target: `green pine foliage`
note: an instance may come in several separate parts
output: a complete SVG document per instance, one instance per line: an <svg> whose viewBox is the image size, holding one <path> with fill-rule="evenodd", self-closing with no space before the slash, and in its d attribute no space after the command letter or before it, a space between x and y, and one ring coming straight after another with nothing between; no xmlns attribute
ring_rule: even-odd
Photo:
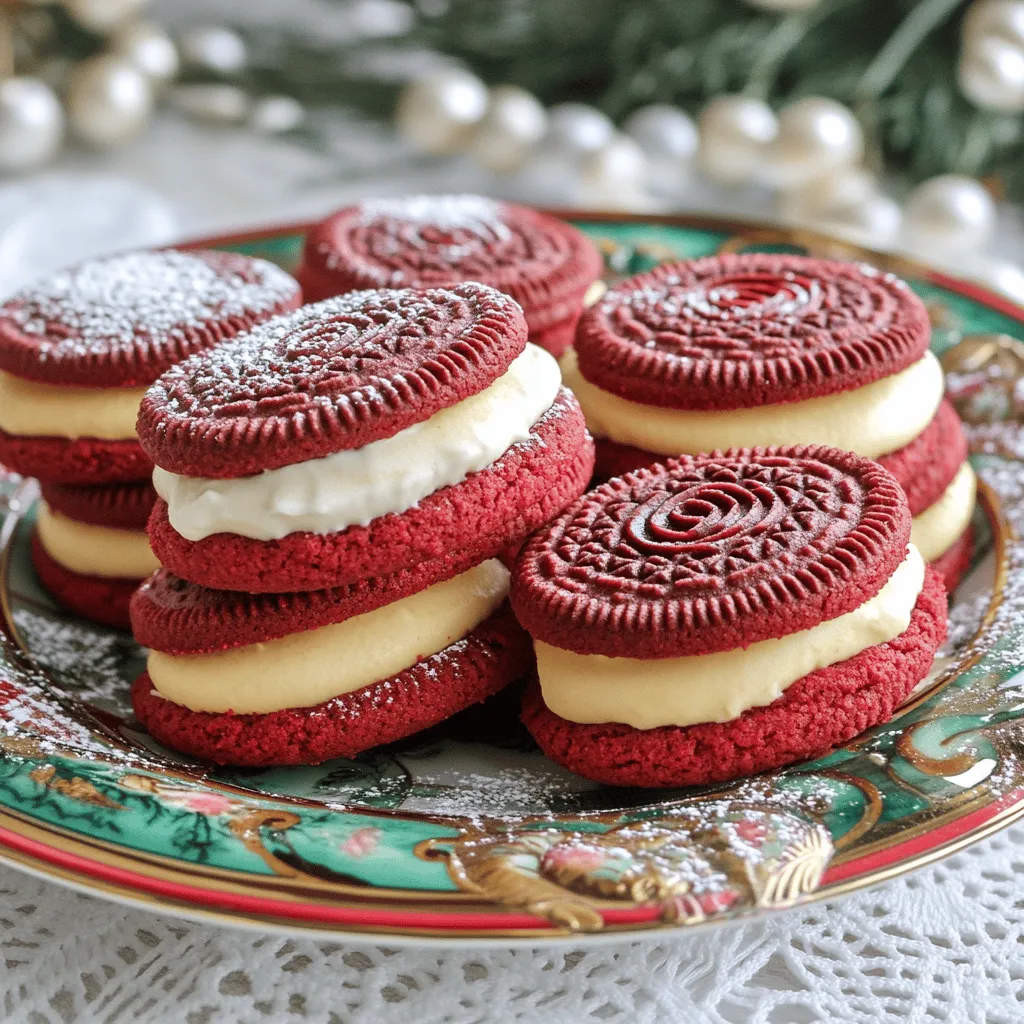
<svg viewBox="0 0 1024 1024"><path fill-rule="evenodd" d="M1024 199L1024 117L978 110L960 94L956 80L961 24L967 0L820 0L807 11L781 16L761 11L740 0L447 0L441 3L421 3L417 40L458 57L490 83L512 82L533 90L546 104L572 98L592 102L618 121L641 104L671 101L694 113L710 98L724 92L743 92L765 98L776 108L804 95L827 95L849 105L862 120L869 140L869 160L914 181L942 172L997 176L1008 191Z"/></svg>

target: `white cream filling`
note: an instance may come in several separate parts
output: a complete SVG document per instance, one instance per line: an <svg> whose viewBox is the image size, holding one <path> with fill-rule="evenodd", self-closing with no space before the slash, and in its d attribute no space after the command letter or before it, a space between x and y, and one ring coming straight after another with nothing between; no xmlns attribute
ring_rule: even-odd
<svg viewBox="0 0 1024 1024"><path fill-rule="evenodd" d="M155 691L165 698L194 711L249 713L267 713L287 708L310 707L396 675L465 637L498 609L508 594L509 573L499 560L491 559L457 576L393 603L338 623L239 648L203 655L174 655L152 651L147 666Z"/></svg>
<svg viewBox="0 0 1024 1024"><path fill-rule="evenodd" d="M662 659L637 659L578 654L535 641L539 677L545 704L558 716L578 723L623 723L639 729L731 721L750 708L771 704L793 683L814 671L846 660L869 647L892 640L907 629L924 581L925 562L912 543L904 560L876 596L853 611L785 637L757 642L746 648L696 656Z"/></svg>
<svg viewBox="0 0 1024 1024"><path fill-rule="evenodd" d="M153 475L154 487L168 505L170 523L179 534L193 542L224 532L268 542L299 531L325 534L368 523L378 517L407 510L432 493L492 464L513 444L527 440L534 425L554 403L561 383L559 367L553 356L530 343L512 363L506 373L485 390L387 438L356 448L238 479L210 479L181 476L156 468Z"/></svg>
<svg viewBox="0 0 1024 1024"><path fill-rule="evenodd" d="M960 468L951 483L937 501L912 519L911 540L918 548L926 561L931 562L943 555L960 537L968 527L975 507L977 479L969 463L965 462Z"/></svg>
<svg viewBox="0 0 1024 1024"><path fill-rule="evenodd" d="M797 402L718 411L679 410L641 404L607 392L586 380L579 371L576 354L572 349L562 357L561 364L566 385L576 394L592 434L660 455L692 454L736 447L806 444L824 444L873 458L898 450L919 435L934 417L943 396L944 380L940 363L930 352L903 371L853 390Z"/></svg>

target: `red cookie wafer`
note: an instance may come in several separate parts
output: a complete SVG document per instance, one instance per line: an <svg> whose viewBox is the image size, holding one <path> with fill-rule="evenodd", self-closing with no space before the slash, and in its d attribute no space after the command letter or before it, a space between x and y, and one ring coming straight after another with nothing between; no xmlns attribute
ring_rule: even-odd
<svg viewBox="0 0 1024 1024"><path fill-rule="evenodd" d="M109 528L135 530L144 530L156 499L156 494L149 480L133 483L127 483L88 487L63 485L46 482L41 485L42 496L51 508L73 520Z"/></svg>
<svg viewBox="0 0 1024 1024"><path fill-rule="evenodd" d="M896 452L879 457L877 461L896 477L907 496L911 514L915 517L935 503L949 487L968 455L967 441L960 418L949 399L943 399L934 418L919 436Z"/></svg>
<svg viewBox="0 0 1024 1024"><path fill-rule="evenodd" d="M583 496L554 522L530 538L517 559L510 599L520 621L535 638L580 654L661 658L725 651L799 631L851 611L875 595L906 557L911 521L905 498L894 478L875 462L825 446L742 449L669 461L664 466L614 479Z"/></svg>
<svg viewBox="0 0 1024 1024"><path fill-rule="evenodd" d="M0 369L20 377L51 384L112 388L142 386L155 380L164 370L194 352L205 349L301 302L298 283L273 263L232 253L199 250L187 251L169 250L133 252L90 260L56 274L14 296L0 308Z"/></svg>
<svg viewBox="0 0 1024 1024"><path fill-rule="evenodd" d="M942 579L948 593L952 593L956 588L970 567L974 552L974 526L969 526L953 545L945 552L929 564L937 571Z"/></svg>
<svg viewBox="0 0 1024 1024"><path fill-rule="evenodd" d="M582 375L603 390L648 405L694 410L739 408L800 401L857 388L905 369L925 354L931 333L925 306L901 280L865 266L790 255L759 254L723 255L665 265L616 285L580 317L575 343Z"/></svg>
<svg viewBox="0 0 1024 1024"><path fill-rule="evenodd" d="M149 675L144 673L132 686L132 699L137 717L158 741L169 747L215 763L239 765L314 764L337 757L352 757L363 751L417 733L494 694L527 671L531 661L530 642L505 607L458 642L397 675L316 706L262 714L217 714L193 711L155 695Z"/></svg>
<svg viewBox="0 0 1024 1024"><path fill-rule="evenodd" d="M362 291L310 305L172 367L147 393L140 408L138 431L142 445L158 466L175 473L200 477L235 478L355 448L392 435L490 386L526 347L526 328L520 308L503 294L480 284L464 283L451 289Z"/></svg>
<svg viewBox="0 0 1024 1024"><path fill-rule="evenodd" d="M37 534L34 530L31 539L32 558L38 576L45 589L63 606L83 618L120 629L129 629L129 604L132 595L139 584L140 580L108 578L78 574L57 563L45 550Z"/></svg>
<svg viewBox="0 0 1024 1024"><path fill-rule="evenodd" d="M561 320L578 317L586 290L601 273L604 261L591 241L577 229L560 220L528 208L478 196L447 195L370 200L341 210L314 227L307 237L300 276L310 300L364 288L425 287L449 286L464 281L478 281L492 286L516 299L524 308L532 339Z"/></svg>
<svg viewBox="0 0 1024 1024"><path fill-rule="evenodd" d="M0 463L21 474L59 484L82 486L102 485L127 481L146 481L152 476L153 464L136 440L106 440L87 438L68 439L57 437L31 436L17 436L0 431Z"/></svg>
<svg viewBox="0 0 1024 1024"><path fill-rule="evenodd" d="M480 561L520 541L584 492L593 470L593 450L578 404L564 387L550 410L534 425L529 441L513 445L498 461L455 485L439 489L405 512L378 517L369 524L327 534L295 533L275 541L261 541L223 532L192 543L177 533L169 523L166 504L158 499L148 528L152 549L161 563L177 575L207 587L257 593L314 590L351 584L363 579L402 571L422 561L440 563L437 579L459 572L454 566Z"/></svg>
<svg viewBox="0 0 1024 1024"><path fill-rule="evenodd" d="M813 672L792 684L782 696L767 706L750 709L729 722L639 730L623 724L578 724L557 716L544 705L539 686L534 683L524 699L523 720L546 755L563 766L588 778L616 786L673 787L720 782L820 756L874 725L887 721L931 668L934 653L946 637L946 596L939 574L929 569L908 629L891 641L870 647L847 660Z"/></svg>

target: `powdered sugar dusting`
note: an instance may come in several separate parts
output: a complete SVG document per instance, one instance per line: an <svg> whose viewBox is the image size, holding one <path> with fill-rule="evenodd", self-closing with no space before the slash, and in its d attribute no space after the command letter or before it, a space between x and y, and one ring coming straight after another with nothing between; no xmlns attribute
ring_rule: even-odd
<svg viewBox="0 0 1024 1024"><path fill-rule="evenodd" d="M167 250L135 252L91 260L56 274L11 298L3 310L25 335L38 337L37 356L41 362L133 351L141 341L149 348L185 339L190 331L207 328L214 322L231 317L254 318L274 311L296 294L296 284L290 276L271 262L227 253Z"/></svg>

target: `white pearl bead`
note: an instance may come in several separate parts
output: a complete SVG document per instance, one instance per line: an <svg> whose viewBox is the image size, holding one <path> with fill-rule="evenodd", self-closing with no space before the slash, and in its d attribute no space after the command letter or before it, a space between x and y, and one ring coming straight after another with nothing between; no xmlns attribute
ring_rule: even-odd
<svg viewBox="0 0 1024 1024"><path fill-rule="evenodd" d="M282 95L266 96L254 103L249 118L249 124L256 131L267 135L283 133L294 130L305 120L305 110L301 103L293 97Z"/></svg>
<svg viewBox="0 0 1024 1024"><path fill-rule="evenodd" d="M781 111L778 121L778 134L769 149L766 178L781 187L791 187L825 174L836 168L857 163L863 155L863 133L859 123L850 110L838 102L822 97L809 97L791 104Z"/></svg>
<svg viewBox="0 0 1024 1024"><path fill-rule="evenodd" d="M971 178L954 175L940 175L923 183L912 192L906 204L904 223L904 242L910 249L926 258L930 256L966 252L983 247L992 236L997 218L993 199L979 182Z"/></svg>
<svg viewBox="0 0 1024 1024"><path fill-rule="evenodd" d="M1024 269L1019 264L998 258L990 258L983 261L979 272L971 275L984 284L1019 304L1024 305Z"/></svg>
<svg viewBox="0 0 1024 1024"><path fill-rule="evenodd" d="M639 109L629 118L624 126L625 133L636 141L644 152L649 162L649 186L661 195L675 195L688 182L691 166L697 152L699 141L696 125L685 112L671 105L656 104Z"/></svg>
<svg viewBox="0 0 1024 1024"><path fill-rule="evenodd" d="M698 164L706 176L716 182L724 184L738 184L751 181L764 161L766 147L775 137L778 126L774 113L763 101L739 95L722 95L710 101L698 117L699 137Z"/></svg>
<svg viewBox="0 0 1024 1024"><path fill-rule="evenodd" d="M69 14L78 24L91 31L99 33L107 33L133 16L146 4L147 0L62 0Z"/></svg>
<svg viewBox="0 0 1024 1024"><path fill-rule="evenodd" d="M1024 48L997 36L985 36L970 40L962 55L958 67L958 80L961 91L975 105L984 108L1013 112L1024 109Z"/></svg>
<svg viewBox="0 0 1024 1024"><path fill-rule="evenodd" d="M629 209L646 208L649 198L644 192L649 170L648 161L642 149L632 138L618 134L604 146L584 158L581 167L582 202L587 206L617 209Z"/></svg>
<svg viewBox="0 0 1024 1024"><path fill-rule="evenodd" d="M222 75L232 75L242 70L246 63L247 55L245 41L235 32L222 26L197 26L187 30L181 34L179 41L180 50L183 61L190 66L215 72Z"/></svg>
<svg viewBox="0 0 1024 1024"><path fill-rule="evenodd" d="M177 86L170 91L169 98L170 104L180 112L194 119L214 124L239 124L250 115L250 98L241 88L227 84L190 83Z"/></svg>
<svg viewBox="0 0 1024 1024"><path fill-rule="evenodd" d="M111 51L127 58L156 84L163 84L174 79L179 71L178 51L173 41L158 25L147 22L135 22L118 31L111 42Z"/></svg>
<svg viewBox="0 0 1024 1024"><path fill-rule="evenodd" d="M88 59L78 66L71 79L68 97L68 118L73 131L82 141L99 146L114 145L125 141L142 130L148 122L153 108L153 92L147 77L126 58L112 54L104 54Z"/></svg>
<svg viewBox="0 0 1024 1024"><path fill-rule="evenodd" d="M763 10L782 13L798 12L808 10L816 5L820 0L747 0L749 5Z"/></svg>
<svg viewBox="0 0 1024 1024"><path fill-rule="evenodd" d="M53 90L39 79L24 77L12 77L0 81L0 171L12 172L26 170L44 163L55 154L61 143L64 131L64 115L63 110Z"/></svg>
<svg viewBox="0 0 1024 1024"><path fill-rule="evenodd" d="M876 193L857 203L832 211L827 215L806 225L822 233L832 235L855 244L876 248L889 248L895 243L899 235L902 218L902 212L898 203L890 197Z"/></svg>
<svg viewBox="0 0 1024 1024"><path fill-rule="evenodd" d="M783 219L791 223L800 223L818 219L867 201L877 195L877 187L874 175L862 167L839 167L827 174L780 193L779 200L779 211Z"/></svg>
<svg viewBox="0 0 1024 1024"><path fill-rule="evenodd" d="M966 43L989 36L999 37L1024 49L1024 2L1020 0L976 0L968 8L962 24L962 34Z"/></svg>
<svg viewBox="0 0 1024 1024"><path fill-rule="evenodd" d="M486 87L475 75L459 69L447 69L430 74L407 85L400 96L395 114L396 123L401 133L425 152L439 154L453 153L463 148L468 142L474 128L484 116L488 99Z"/></svg>
<svg viewBox="0 0 1024 1024"><path fill-rule="evenodd" d="M548 130L544 143L552 150L562 150L572 155L581 156L595 152L610 142L615 135L614 125L604 114L592 107L578 103L562 103L554 106L549 110Z"/></svg>
<svg viewBox="0 0 1024 1024"><path fill-rule="evenodd" d="M491 88L486 112L471 140L468 152L482 165L498 173L511 173L522 165L530 152L545 134L547 127L547 114L543 106L531 93L517 86L505 85Z"/></svg>

